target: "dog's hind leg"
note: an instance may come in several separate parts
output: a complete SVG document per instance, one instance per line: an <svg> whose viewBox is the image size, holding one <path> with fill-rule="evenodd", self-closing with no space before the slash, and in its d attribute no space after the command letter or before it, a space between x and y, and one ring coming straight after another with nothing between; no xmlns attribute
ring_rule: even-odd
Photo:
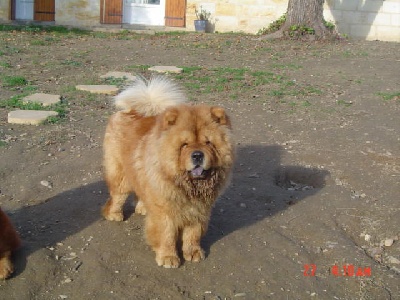
<svg viewBox="0 0 400 300"><path fill-rule="evenodd" d="M137 214L144 215L142 216L146 215L147 212L143 202L139 199L137 199L137 201L135 209L135 213Z"/></svg>
<svg viewBox="0 0 400 300"><path fill-rule="evenodd" d="M123 221L124 216L123 215L123 206L126 200L129 195L128 193L120 194L114 194L110 191L110 197L102 209L102 214L104 218L110 221Z"/></svg>

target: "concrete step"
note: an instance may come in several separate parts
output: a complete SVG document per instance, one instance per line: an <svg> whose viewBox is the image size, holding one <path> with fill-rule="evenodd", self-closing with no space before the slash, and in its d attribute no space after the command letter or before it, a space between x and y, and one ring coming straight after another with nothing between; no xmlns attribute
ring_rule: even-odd
<svg viewBox="0 0 400 300"><path fill-rule="evenodd" d="M16 110L8 113L8 123L17 124L38 125L42 123L47 120L48 117L53 116L58 116L58 113L55 111L51 111L29 110Z"/></svg>
<svg viewBox="0 0 400 300"><path fill-rule="evenodd" d="M119 89L117 86L111 85L77 85L76 88L78 90L87 91L91 93L101 94L114 95L118 93Z"/></svg>
<svg viewBox="0 0 400 300"><path fill-rule="evenodd" d="M150 71L154 71L160 73L182 73L183 71L183 69L175 66L154 66L148 69Z"/></svg>
<svg viewBox="0 0 400 300"><path fill-rule="evenodd" d="M124 79L124 78L129 81L134 81L136 78L136 76L132 75L133 74L126 72L112 71L105 74L106 75L101 75L100 78L104 79L111 78Z"/></svg>
<svg viewBox="0 0 400 300"><path fill-rule="evenodd" d="M51 105L59 103L61 101L61 97L60 95L56 95L41 93L36 93L23 98L24 99L22 99L24 103L30 102L34 102L42 104L44 106L51 106Z"/></svg>

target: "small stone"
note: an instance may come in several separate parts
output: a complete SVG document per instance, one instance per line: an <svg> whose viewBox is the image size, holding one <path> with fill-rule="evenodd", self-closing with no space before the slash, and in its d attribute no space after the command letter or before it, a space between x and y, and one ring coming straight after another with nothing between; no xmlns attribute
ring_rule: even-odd
<svg viewBox="0 0 400 300"><path fill-rule="evenodd" d="M375 248L371 248L370 251L371 256L376 257L374 256L381 255L383 253L383 249L380 247L373 247Z"/></svg>
<svg viewBox="0 0 400 300"><path fill-rule="evenodd" d="M46 180L42 180L40 183L41 185L46 187L50 189L52 188L52 184L48 181Z"/></svg>
<svg viewBox="0 0 400 300"><path fill-rule="evenodd" d="M78 270L82 265L83 263L79 261L79 262L76 263L73 269L76 271L78 271Z"/></svg>
<svg viewBox="0 0 400 300"><path fill-rule="evenodd" d="M339 186L342 186L343 184L343 183L340 179L336 178L335 180L335 184Z"/></svg>
<svg viewBox="0 0 400 300"><path fill-rule="evenodd" d="M256 173L249 175L248 178L261 178L259 177L261 176Z"/></svg>
<svg viewBox="0 0 400 300"><path fill-rule="evenodd" d="M389 247L393 245L394 241L393 239L386 239L384 242L384 246L387 247Z"/></svg>
<svg viewBox="0 0 400 300"><path fill-rule="evenodd" d="M59 295L60 299L67 299L68 297L69 296L63 295Z"/></svg>
<svg viewBox="0 0 400 300"><path fill-rule="evenodd" d="M365 241L370 241L371 239L371 235L367 234L366 233L364 237Z"/></svg>
<svg viewBox="0 0 400 300"><path fill-rule="evenodd" d="M245 297L246 295L246 293L237 293L233 296L236 297Z"/></svg>
<svg viewBox="0 0 400 300"><path fill-rule="evenodd" d="M388 258L388 262L392 264L400 264L400 260L392 256L389 256Z"/></svg>

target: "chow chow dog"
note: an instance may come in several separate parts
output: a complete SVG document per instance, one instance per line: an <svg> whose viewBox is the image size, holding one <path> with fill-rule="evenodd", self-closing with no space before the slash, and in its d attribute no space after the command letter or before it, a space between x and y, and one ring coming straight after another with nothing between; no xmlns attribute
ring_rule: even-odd
<svg viewBox="0 0 400 300"><path fill-rule="evenodd" d="M234 148L230 118L222 107L185 104L186 99L181 89L173 82L165 77L155 77L148 81L142 78L135 81L133 85L115 97L115 106L121 110L112 115L107 126L104 141L104 164L105 178L109 191L110 197L102 209L102 214L107 220L120 221L124 219L123 206L129 194L133 192L136 196L135 212L145 216L145 233L147 242L155 252L157 265L169 268L177 268L181 263L178 253L182 253L184 260L198 262L206 257L200 245L200 241L207 229L213 204L228 183L234 159ZM178 243L182 246L181 252L177 251Z"/></svg>
<svg viewBox="0 0 400 300"><path fill-rule="evenodd" d="M6 279L12 274L14 269L11 259L12 252L16 250L20 245L20 239L11 222L7 215L0 209L0 279Z"/></svg>

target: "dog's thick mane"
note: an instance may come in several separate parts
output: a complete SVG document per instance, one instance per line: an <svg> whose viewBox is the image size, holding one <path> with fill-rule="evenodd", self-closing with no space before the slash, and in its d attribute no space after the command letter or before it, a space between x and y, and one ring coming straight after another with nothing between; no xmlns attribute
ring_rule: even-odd
<svg viewBox="0 0 400 300"><path fill-rule="evenodd" d="M126 111L134 110L145 117L158 115L167 109L168 107L177 105L186 102L186 97L183 92L174 82L163 76L152 77L149 81L139 76L132 85L116 96L114 99L116 107Z"/></svg>
<svg viewBox="0 0 400 300"><path fill-rule="evenodd" d="M218 168L216 169L212 169L209 178L205 179L195 180L191 179L187 172L182 173L177 175L174 179L175 185L183 189L185 193L189 199L195 199L196 202L198 199L202 199L207 204L211 206L215 200L224 189L225 187L224 185L229 177L229 171L223 168Z"/></svg>

